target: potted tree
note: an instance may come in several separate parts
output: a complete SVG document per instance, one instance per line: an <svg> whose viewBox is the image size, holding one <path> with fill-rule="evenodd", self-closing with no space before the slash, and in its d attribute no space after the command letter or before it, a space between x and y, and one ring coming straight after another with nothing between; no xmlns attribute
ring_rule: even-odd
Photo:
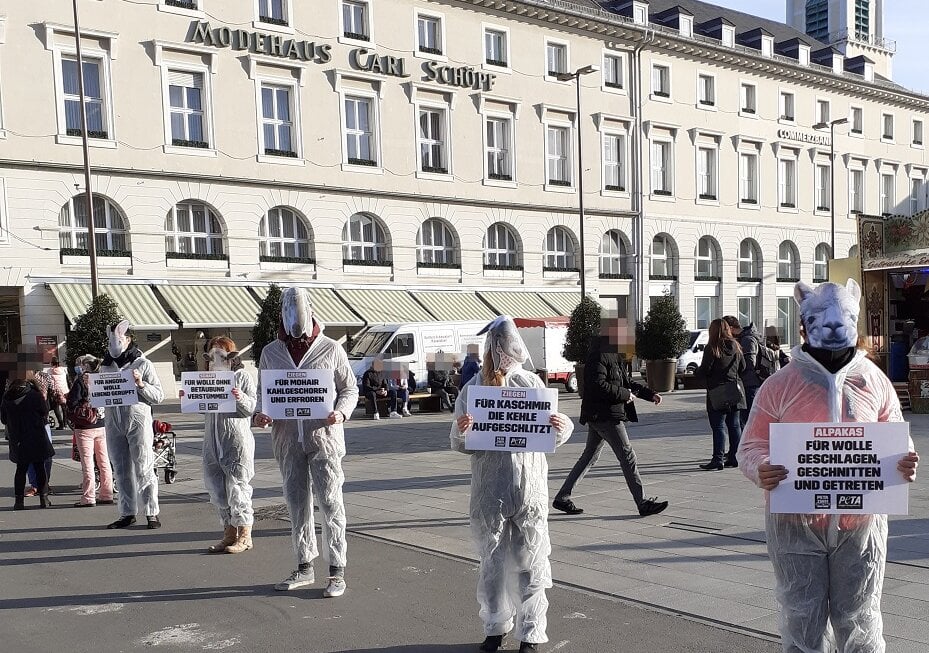
<svg viewBox="0 0 929 653"><path fill-rule="evenodd" d="M646 315L644 320L636 325L636 355L646 361L646 374L649 387L658 392L668 392L674 390L678 355L689 345L689 332L686 328L686 324L673 298L669 293L659 298Z"/></svg>
<svg viewBox="0 0 929 653"><path fill-rule="evenodd" d="M108 294L100 294L89 304L85 313L77 318L66 339L67 359L67 364L69 371L73 369L77 357L89 354L102 359L107 351L108 339L106 329L122 320L116 303Z"/></svg>
<svg viewBox="0 0 929 653"><path fill-rule="evenodd" d="M282 292L280 287L272 283L268 289L267 294L262 302L260 312L256 317L256 322L252 330L252 356L257 365L260 361L261 353L264 347L276 339L281 321L281 312Z"/></svg>
<svg viewBox="0 0 929 653"><path fill-rule="evenodd" d="M564 385L569 392L576 390L583 396L583 381L584 361L586 360L591 340L599 334L601 315L601 306L595 301L585 296L572 312L567 332L563 354L564 358L575 363L575 372Z"/></svg>

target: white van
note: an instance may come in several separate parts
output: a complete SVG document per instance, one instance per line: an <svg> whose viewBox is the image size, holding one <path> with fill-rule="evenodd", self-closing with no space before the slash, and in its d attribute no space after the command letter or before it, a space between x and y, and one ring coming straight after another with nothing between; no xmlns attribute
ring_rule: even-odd
<svg viewBox="0 0 929 653"><path fill-rule="evenodd" d="M362 376L370 367L375 356L381 354L387 364L404 365L414 373L418 390L427 386L427 360L439 352L463 363L469 344L476 344L482 353L485 336L475 334L488 324L486 320L469 322L439 322L372 325L355 338L347 355L360 387Z"/></svg>
<svg viewBox="0 0 929 653"><path fill-rule="evenodd" d="M690 331L690 345L678 356L677 373L677 377L688 376L693 376L702 362L703 352L709 339L709 334L707 329Z"/></svg>

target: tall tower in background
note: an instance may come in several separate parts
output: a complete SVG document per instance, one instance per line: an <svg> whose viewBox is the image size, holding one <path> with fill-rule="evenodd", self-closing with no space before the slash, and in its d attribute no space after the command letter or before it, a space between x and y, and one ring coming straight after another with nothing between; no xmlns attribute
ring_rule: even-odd
<svg viewBox="0 0 929 653"><path fill-rule="evenodd" d="M884 0L787 0L787 21L789 25L828 45L832 46L850 58L864 55L873 62L875 72L887 78L892 79L892 60L896 47L895 41L884 38Z"/></svg>

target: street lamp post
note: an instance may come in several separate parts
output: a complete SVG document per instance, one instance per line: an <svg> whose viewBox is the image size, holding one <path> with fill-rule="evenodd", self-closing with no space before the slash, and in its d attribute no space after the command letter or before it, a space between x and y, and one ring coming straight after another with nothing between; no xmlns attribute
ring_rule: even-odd
<svg viewBox="0 0 929 653"><path fill-rule="evenodd" d="M600 71L598 66L588 64L572 73L561 73L555 78L561 81L575 80L576 84L577 136L577 176L579 219L579 256L580 286L581 300L586 296L585 261L585 247L584 224L585 220L584 205L583 172L581 121L581 87L580 80L581 76Z"/></svg>
<svg viewBox="0 0 929 653"><path fill-rule="evenodd" d="M830 204L831 226L830 253L830 258L835 258L835 239L836 235L835 200L835 180L834 176L835 168L835 126L849 123L848 117L833 120L829 122L822 122L813 126L814 130L830 129L830 187L831 197Z"/></svg>

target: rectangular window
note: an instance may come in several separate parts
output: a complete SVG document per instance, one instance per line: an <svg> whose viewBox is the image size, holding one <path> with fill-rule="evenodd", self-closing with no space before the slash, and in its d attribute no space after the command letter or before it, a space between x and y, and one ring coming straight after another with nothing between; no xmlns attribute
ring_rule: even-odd
<svg viewBox="0 0 929 653"><path fill-rule="evenodd" d="M624 136L617 134L605 134L603 141L603 163L604 189L611 191L625 191L625 171L624 160L625 140Z"/></svg>
<svg viewBox="0 0 929 653"><path fill-rule="evenodd" d="M869 41L870 35L870 0L855 0L855 35L857 39Z"/></svg>
<svg viewBox="0 0 929 653"><path fill-rule="evenodd" d="M849 192L850 196L849 201L850 210L855 213L862 213L864 210L864 197L863 193L864 187L864 171L859 169L850 170Z"/></svg>
<svg viewBox="0 0 929 653"><path fill-rule="evenodd" d="M434 16L418 15L417 20L418 42L418 51L429 54L442 55L443 51L441 18Z"/></svg>
<svg viewBox="0 0 929 653"><path fill-rule="evenodd" d="M851 133L859 135L863 133L863 109L858 107L851 107L851 125L850 129Z"/></svg>
<svg viewBox="0 0 929 653"><path fill-rule="evenodd" d="M670 98L670 70L668 66L655 64L652 68L652 94L657 97L666 98Z"/></svg>
<svg viewBox="0 0 929 653"><path fill-rule="evenodd" d="M702 200L717 200L716 160L717 149L713 148L704 148L702 147L698 149L697 163L698 161L698 197Z"/></svg>
<svg viewBox="0 0 929 653"><path fill-rule="evenodd" d="M570 128L550 125L547 128L547 176L548 184L559 186L571 186L570 148Z"/></svg>
<svg viewBox="0 0 929 653"><path fill-rule="evenodd" d="M198 10L198 0L163 0L163 5L171 7L177 7L182 9L193 10Z"/></svg>
<svg viewBox="0 0 929 653"><path fill-rule="evenodd" d="M547 75L553 77L567 72L568 67L567 56L567 45L548 42L546 44L546 66Z"/></svg>
<svg viewBox="0 0 929 653"><path fill-rule="evenodd" d="M271 24L286 26L288 25L288 20L286 12L286 0L259 0L259 21Z"/></svg>
<svg viewBox="0 0 929 653"><path fill-rule="evenodd" d="M881 210L883 215L890 215L894 213L895 205L895 176L892 174L881 174Z"/></svg>
<svg viewBox="0 0 929 653"><path fill-rule="evenodd" d="M262 105L262 124L264 143L264 153L267 155L293 157L297 156L294 141L294 126L291 93L291 89L286 87L263 84L261 89Z"/></svg>
<svg viewBox="0 0 929 653"><path fill-rule="evenodd" d="M347 163L354 165L377 166L374 136L373 113L372 100L368 98L346 96L345 101L345 119L346 145Z"/></svg>
<svg viewBox="0 0 929 653"><path fill-rule="evenodd" d="M758 205L758 155L753 153L740 153L740 202L744 204L754 205Z"/></svg>
<svg viewBox="0 0 929 653"><path fill-rule="evenodd" d="M788 348L799 344L799 323L797 313L797 305L792 297L779 297L777 300L777 328L779 337L782 347Z"/></svg>
<svg viewBox="0 0 929 653"><path fill-rule="evenodd" d="M760 305L757 297L738 297L738 317L740 324L760 324L761 322L759 309Z"/></svg>
<svg viewBox="0 0 929 653"><path fill-rule="evenodd" d="M891 114L882 114L882 139L887 140L894 140L894 116Z"/></svg>
<svg viewBox="0 0 929 653"><path fill-rule="evenodd" d="M603 82L605 86L609 88L620 89L624 88L623 63L623 58L615 55L605 54L603 62Z"/></svg>
<svg viewBox="0 0 929 653"><path fill-rule="evenodd" d="M779 102L780 103L779 110L780 119L786 121L793 122L795 119L795 98L793 93L785 92L781 92Z"/></svg>
<svg viewBox="0 0 929 653"><path fill-rule="evenodd" d="M701 106L715 106L715 78L709 75L701 75L698 76L698 101Z"/></svg>
<svg viewBox="0 0 929 653"><path fill-rule="evenodd" d="M487 173L489 179L509 181L513 178L511 139L512 119L497 117L488 117L486 123L486 141Z"/></svg>
<svg viewBox="0 0 929 653"><path fill-rule="evenodd" d="M741 112L748 114L756 114L756 86L752 84L743 84L741 86L741 96L740 100Z"/></svg>
<svg viewBox="0 0 929 653"><path fill-rule="evenodd" d="M830 103L826 100L816 100L816 114L818 123L830 123Z"/></svg>
<svg viewBox="0 0 929 653"><path fill-rule="evenodd" d="M672 196L671 159L671 143L659 141L652 143L651 168L652 193L656 195Z"/></svg>
<svg viewBox="0 0 929 653"><path fill-rule="evenodd" d="M488 65L504 67L508 67L507 52L507 33L500 30L490 29L486 29L484 33L485 56L485 60Z"/></svg>
<svg viewBox="0 0 929 653"><path fill-rule="evenodd" d="M89 138L109 138L106 123L106 106L104 100L104 80L102 76L102 61L93 59L83 59L84 92L87 124ZM80 94L78 80L78 68L76 58L62 57L61 61L66 135L81 136Z"/></svg>
<svg viewBox="0 0 929 653"><path fill-rule="evenodd" d="M343 0L342 5L343 27L343 33L344 37L355 40L366 41L370 41L370 35L368 21L368 3L352 0Z"/></svg>
<svg viewBox="0 0 929 653"><path fill-rule="evenodd" d="M795 159L779 159L779 205L784 208L796 208L796 167L797 163Z"/></svg>
<svg viewBox="0 0 929 653"><path fill-rule="evenodd" d="M422 172L442 174L448 174L447 155L446 110L434 108L422 108L419 112L418 132L420 155L420 168Z"/></svg>
<svg viewBox="0 0 929 653"><path fill-rule="evenodd" d="M716 304L716 297L698 297L695 299L696 307L696 329L700 330L709 328L710 322L717 317Z"/></svg>
<svg viewBox="0 0 929 653"><path fill-rule="evenodd" d="M815 170L815 209L818 211L829 211L831 206L830 167L825 165L816 165Z"/></svg>
<svg viewBox="0 0 929 653"><path fill-rule="evenodd" d="M915 179L911 179L910 206L910 215L914 215L918 212L920 203L920 197L922 194L923 184L922 180L913 178Z"/></svg>
<svg viewBox="0 0 929 653"><path fill-rule="evenodd" d="M171 70L168 74L171 132L173 146L206 148L209 146L205 128L204 81L203 73Z"/></svg>
<svg viewBox="0 0 929 653"><path fill-rule="evenodd" d="M920 120L913 120L912 127L912 144L915 146L923 146L923 122Z"/></svg>

